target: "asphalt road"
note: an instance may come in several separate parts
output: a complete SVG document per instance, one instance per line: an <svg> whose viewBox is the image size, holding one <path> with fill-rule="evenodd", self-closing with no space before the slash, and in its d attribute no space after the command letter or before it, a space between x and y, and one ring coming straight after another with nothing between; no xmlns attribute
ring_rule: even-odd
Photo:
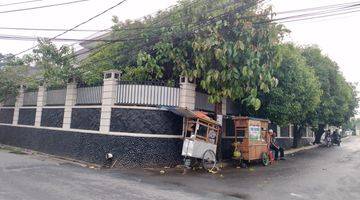
<svg viewBox="0 0 360 200"><path fill-rule="evenodd" d="M247 169L228 168L216 174L212 174L201 172L191 172L185 175L173 169L165 169L166 173L161 175L158 169L136 170L132 169L126 170L98 170L85 168L69 163L33 155L20 155L0 150L0 200L4 199L15 200L19 199L30 200L53 200L74 199L78 200L101 199L129 199L133 200L142 199L259 199L263 200L314 199L338 200L347 199L351 200L360 198L360 137L353 137L343 142L342 147L318 148L301 152L289 157L286 161L282 161L268 167L251 166Z"/></svg>

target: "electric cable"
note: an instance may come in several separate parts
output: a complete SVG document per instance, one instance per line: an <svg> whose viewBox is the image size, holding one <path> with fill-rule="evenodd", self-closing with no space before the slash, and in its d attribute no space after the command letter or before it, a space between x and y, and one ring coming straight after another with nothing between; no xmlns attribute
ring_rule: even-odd
<svg viewBox="0 0 360 200"><path fill-rule="evenodd" d="M90 0L76 0L78 1L73 1L61 3L45 5L41 6L30 7L26 8L16 9L10 10L0 11L0 14L8 13L19 12L33 10L41 9L45 8L54 7L60 6L74 4L88 1L92 1Z"/></svg>

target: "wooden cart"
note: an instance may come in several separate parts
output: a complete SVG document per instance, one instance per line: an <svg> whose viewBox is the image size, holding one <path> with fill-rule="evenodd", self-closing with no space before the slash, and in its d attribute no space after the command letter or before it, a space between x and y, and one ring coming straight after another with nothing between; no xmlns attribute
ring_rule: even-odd
<svg viewBox="0 0 360 200"><path fill-rule="evenodd" d="M248 117L234 117L233 120L234 122L235 140L233 144L234 148L234 159L237 159L241 161L245 161L249 162L256 161L261 161L264 166L268 165L271 161L271 157L269 149L268 126L270 121L265 119L261 119ZM238 140L242 137L242 141Z"/></svg>

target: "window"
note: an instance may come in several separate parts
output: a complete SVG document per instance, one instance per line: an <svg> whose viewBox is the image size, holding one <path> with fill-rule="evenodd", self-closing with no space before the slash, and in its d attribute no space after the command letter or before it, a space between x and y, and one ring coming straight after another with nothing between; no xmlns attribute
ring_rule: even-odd
<svg viewBox="0 0 360 200"><path fill-rule="evenodd" d="M112 74L110 73L106 73L105 76L106 79L111 78Z"/></svg>
<svg viewBox="0 0 360 200"><path fill-rule="evenodd" d="M198 128L197 135L199 136L206 137L207 133L207 129L209 128L203 125L199 125L199 130Z"/></svg>
<svg viewBox="0 0 360 200"><path fill-rule="evenodd" d="M238 132L237 130L237 135L238 139L240 137L245 137L245 130L240 130ZM234 136L234 135L233 134L233 136Z"/></svg>
<svg viewBox="0 0 360 200"><path fill-rule="evenodd" d="M288 125L286 126L284 126L280 128L280 137L290 137L290 130Z"/></svg>
<svg viewBox="0 0 360 200"><path fill-rule="evenodd" d="M307 137L307 128L300 128L300 132L302 136L303 137Z"/></svg>

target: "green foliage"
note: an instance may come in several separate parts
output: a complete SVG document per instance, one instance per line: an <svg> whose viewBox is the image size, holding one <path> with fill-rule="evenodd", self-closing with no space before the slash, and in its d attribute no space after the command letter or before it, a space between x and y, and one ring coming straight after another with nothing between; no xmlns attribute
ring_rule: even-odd
<svg viewBox="0 0 360 200"><path fill-rule="evenodd" d="M300 49L290 44L281 45L281 57L282 57L280 66L275 75L279 82L278 86L270 91L272 92L265 94L264 100L266 104L263 109L266 115L270 120L275 122L280 125L285 125L290 123L302 126L307 124L307 118L311 113L315 111L320 103L320 98L322 93L318 79L315 75L314 70L307 66L305 60L300 53Z"/></svg>
<svg viewBox="0 0 360 200"><path fill-rule="evenodd" d="M359 127L360 127L360 118L354 118L350 119L343 127L343 130L353 130L351 131L356 132L356 128Z"/></svg>
<svg viewBox="0 0 360 200"><path fill-rule="evenodd" d="M121 24L115 17L113 30L109 38L119 41L109 44L103 44L99 50L93 53L80 64L84 82L95 82L101 80L101 71L112 68L116 68L122 71L124 77L146 80L154 80L173 81L178 80L180 74L196 79L199 85L211 95L210 100L213 103L221 102L222 97L241 100L258 110L262 104L258 96L259 92L267 92L276 85L276 80L273 76L273 71L278 63L278 51L277 47L284 32L282 27L274 23L266 23L272 13L271 9L261 9L256 0L247 1L241 0L199 0L195 1L183 0L176 7L168 11L161 12L155 17L147 17L140 21L127 21Z"/></svg>
<svg viewBox="0 0 360 200"><path fill-rule="evenodd" d="M0 102L7 98L16 96L18 92L19 86L28 80L27 76L29 69L28 67L24 66L9 66L7 65L0 68Z"/></svg>
<svg viewBox="0 0 360 200"><path fill-rule="evenodd" d="M32 76L35 82L47 85L48 87L65 86L70 77L71 78L79 76L77 70L75 66L75 57L73 49L67 46L62 46L59 48L54 44L48 40L44 39L39 39L37 48L34 49L32 54L26 56L25 61L28 65L35 65L37 70Z"/></svg>
<svg viewBox="0 0 360 200"><path fill-rule="evenodd" d="M321 99L321 103L315 113L312 120L316 120L320 124L328 124L338 126L340 126L347 122L355 113L356 109L358 106L358 99L355 86L347 82L343 76L339 71L338 65L328 57L322 54L321 50L315 46L311 46L303 49L301 54L305 57L307 64L313 68L316 74L319 79L323 93Z"/></svg>

